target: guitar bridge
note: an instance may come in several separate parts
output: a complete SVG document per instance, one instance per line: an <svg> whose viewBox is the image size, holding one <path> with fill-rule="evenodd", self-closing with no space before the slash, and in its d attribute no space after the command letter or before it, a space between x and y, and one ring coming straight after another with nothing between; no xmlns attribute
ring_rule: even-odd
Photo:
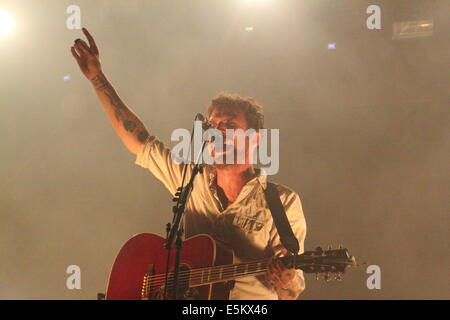
<svg viewBox="0 0 450 320"><path fill-rule="evenodd" d="M154 266L153 264L149 264L147 271L144 276L141 292L141 300L149 300L151 283L151 276L153 276L154 272Z"/></svg>

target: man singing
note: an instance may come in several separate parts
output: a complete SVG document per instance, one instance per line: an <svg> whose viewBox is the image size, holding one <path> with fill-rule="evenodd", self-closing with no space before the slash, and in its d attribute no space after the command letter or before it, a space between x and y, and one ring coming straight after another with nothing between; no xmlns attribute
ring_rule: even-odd
<svg viewBox="0 0 450 320"><path fill-rule="evenodd" d="M231 94L221 94L214 98L208 108L208 118L210 123L223 134L223 149L216 149L212 143L208 144L208 150L215 159L230 152L244 154L245 161L229 163L206 165L203 170L195 179L193 192L185 211L185 231L187 237L199 234L209 234L218 242L234 250L235 262L244 262L271 257L280 254L286 255L287 251L282 245L264 194L268 178L253 166L252 156L260 141L259 130L263 128L264 117L261 106L253 99ZM103 107L109 117L116 132L130 152L136 155L136 164L149 169L174 195L182 180L183 169L187 165L173 160L170 150L148 130L138 118L122 101L102 71L98 49L92 36L83 28L89 44L78 38L70 49L83 73L92 84ZM233 300L240 299L258 300L281 299L297 299L305 287L302 271L286 268L282 263L272 260L265 276L247 276L236 279L229 298ZM300 245L300 254L304 251L304 241L306 233L306 226L299 195L283 185L277 185L280 199L286 213L290 225ZM230 136L225 134L231 130L245 130L254 129L253 137L248 137L244 146L237 143L238 134Z"/></svg>

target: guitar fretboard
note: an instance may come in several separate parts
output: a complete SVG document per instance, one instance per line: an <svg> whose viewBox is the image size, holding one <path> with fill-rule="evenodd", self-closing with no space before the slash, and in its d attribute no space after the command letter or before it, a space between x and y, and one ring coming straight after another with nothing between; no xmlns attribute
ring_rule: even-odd
<svg viewBox="0 0 450 320"><path fill-rule="evenodd" d="M198 269L194 269L190 271L189 283L191 287L199 286L219 282L226 281L245 276L250 275L256 275L263 274L267 271L268 265L268 259L263 260L255 261L250 263L246 263L226 265L203 268Z"/></svg>

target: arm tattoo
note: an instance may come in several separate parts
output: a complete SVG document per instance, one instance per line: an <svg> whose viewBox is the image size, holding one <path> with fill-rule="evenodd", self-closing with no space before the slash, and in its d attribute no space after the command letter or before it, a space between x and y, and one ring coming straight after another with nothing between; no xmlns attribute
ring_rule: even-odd
<svg viewBox="0 0 450 320"><path fill-rule="evenodd" d="M102 91L108 86L106 81L99 76L95 76L96 77L92 78L92 81L94 85L95 89Z"/></svg>
<svg viewBox="0 0 450 320"><path fill-rule="evenodd" d="M139 141L143 143L147 139L149 135L147 131L141 131L137 134L139 135L137 136Z"/></svg>
<svg viewBox="0 0 450 320"><path fill-rule="evenodd" d="M109 99L111 103L115 108L120 109L125 109L125 107L122 102L121 102L119 98L114 97L110 92L106 91L105 92L105 93Z"/></svg>
<svg viewBox="0 0 450 320"><path fill-rule="evenodd" d="M120 121L124 119L125 118L122 113L120 109L126 110L126 108L119 98L115 97L114 96L113 94L107 91L105 91L106 96L109 98L110 102L115 108L115 116L118 121ZM136 126L133 121L128 120L124 120L124 128L128 131L133 131ZM134 124L130 124L131 121ZM128 122L127 125L125 122Z"/></svg>
<svg viewBox="0 0 450 320"><path fill-rule="evenodd" d="M122 115L120 111L121 110L116 109L115 114L117 120L120 121L122 117Z"/></svg>
<svg viewBox="0 0 450 320"><path fill-rule="evenodd" d="M104 91L105 95L109 98L110 103L115 109L115 116L118 122L123 121L123 126L125 130L129 132L133 132L138 126L135 120L128 120L135 118L129 112L129 111L120 99L115 93L113 88L111 87L103 76L96 76L91 80L96 90ZM137 137L140 142L145 142L149 134L145 130L138 133Z"/></svg>
<svg viewBox="0 0 450 320"><path fill-rule="evenodd" d="M124 120L123 123L123 125L126 131L133 132L136 127L136 123L134 121L128 120Z"/></svg>

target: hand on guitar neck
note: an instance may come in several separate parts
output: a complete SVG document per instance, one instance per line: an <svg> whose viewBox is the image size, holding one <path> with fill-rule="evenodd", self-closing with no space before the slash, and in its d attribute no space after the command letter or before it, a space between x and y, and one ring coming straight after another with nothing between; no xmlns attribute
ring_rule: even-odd
<svg viewBox="0 0 450 320"><path fill-rule="evenodd" d="M269 263L267 272L266 274L266 278L269 283L273 285L280 299L285 300L293 300L297 299L301 292L303 288L301 287L297 272L294 268L288 268L281 260L272 258ZM287 250L284 248L281 249L281 254L285 256L289 255Z"/></svg>

